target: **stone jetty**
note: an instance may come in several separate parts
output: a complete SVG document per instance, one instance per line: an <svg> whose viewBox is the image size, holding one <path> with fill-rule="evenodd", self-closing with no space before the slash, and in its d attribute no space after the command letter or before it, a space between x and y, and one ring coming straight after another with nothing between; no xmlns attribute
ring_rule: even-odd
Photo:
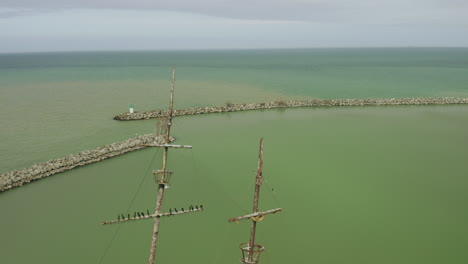
<svg viewBox="0 0 468 264"><path fill-rule="evenodd" d="M332 99L328 100L324 99L302 100L277 100L273 102L242 104L228 104L224 106L197 107L193 108L179 109L174 110L174 115L179 116L203 114L230 112L254 110L269 109L303 107L328 107L351 106L379 106L402 105L436 105L459 104L468 104L468 98L438 97L436 98L399 98L377 99ZM127 121L130 120L142 120L156 118L167 115L167 110L154 110L150 111L138 112L131 113L125 112L114 117L115 120Z"/></svg>
<svg viewBox="0 0 468 264"><path fill-rule="evenodd" d="M16 187L21 186L32 181L46 177L68 170L103 160L129 152L145 148L147 144L164 144L164 138L162 135L154 134L146 134L120 142L118 142L107 145L91 150L87 150L83 151L63 157L50 160L46 162L35 164L30 167L7 172L0 174L0 192ZM175 138L170 138L172 142Z"/></svg>

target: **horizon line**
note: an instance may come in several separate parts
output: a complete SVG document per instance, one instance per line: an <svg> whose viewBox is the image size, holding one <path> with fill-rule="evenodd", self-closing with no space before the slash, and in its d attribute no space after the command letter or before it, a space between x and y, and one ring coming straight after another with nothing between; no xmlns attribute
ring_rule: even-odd
<svg viewBox="0 0 468 264"><path fill-rule="evenodd" d="M182 49L110 49L106 50L102 49L90 50L59 50L29 51L1 52L0 50L0 55L19 55L24 54L57 53L86 53L107 52L111 53L118 52L183 52L206 51L274 51L276 50L281 51L294 50L298 50L331 49L329 50L338 49L459 49L468 48L468 46L342 46L328 47L325 46L321 47L295 47L273 48L204 48Z"/></svg>

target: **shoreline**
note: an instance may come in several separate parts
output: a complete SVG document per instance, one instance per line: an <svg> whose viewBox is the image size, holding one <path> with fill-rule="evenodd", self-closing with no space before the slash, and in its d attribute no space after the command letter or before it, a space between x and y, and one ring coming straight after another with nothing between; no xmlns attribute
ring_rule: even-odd
<svg viewBox="0 0 468 264"><path fill-rule="evenodd" d="M174 116L181 116L216 113L256 110L286 108L309 107L329 107L352 106L382 106L405 105L439 105L462 104L468 104L468 98L442 97L435 97L431 98L415 98L361 99L330 99L294 100L278 100L271 102L243 104L226 104L226 106L217 106L197 107L174 110ZM149 111L137 112L131 113L127 112L119 114L112 119L120 121L142 120L146 120L168 115L167 110L151 110Z"/></svg>

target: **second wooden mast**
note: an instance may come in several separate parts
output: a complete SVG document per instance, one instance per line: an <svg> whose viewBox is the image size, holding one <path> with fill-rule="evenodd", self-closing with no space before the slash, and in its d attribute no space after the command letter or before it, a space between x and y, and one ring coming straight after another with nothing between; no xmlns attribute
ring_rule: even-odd
<svg viewBox="0 0 468 264"><path fill-rule="evenodd" d="M258 166L256 177L254 197L253 206L253 212L250 214L229 219L228 222L236 222L240 220L247 219L252 220L252 223L249 243L244 243L240 244L240 247L242 254L241 262L245 264L257 264L260 254L264 249L263 245L255 244L256 226L258 222L262 221L265 215L278 212L282 210L281 208L278 208L260 212L258 210L259 196L260 192L260 188L262 184L263 178L263 138L260 138L260 144Z"/></svg>

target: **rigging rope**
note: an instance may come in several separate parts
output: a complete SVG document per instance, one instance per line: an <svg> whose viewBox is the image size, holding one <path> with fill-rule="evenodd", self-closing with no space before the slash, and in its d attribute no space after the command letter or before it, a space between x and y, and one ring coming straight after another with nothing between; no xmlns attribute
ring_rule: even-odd
<svg viewBox="0 0 468 264"><path fill-rule="evenodd" d="M144 175L141 180L139 185L125 213L127 215L129 211L140 191L142 186L146 179L149 171L155 159L157 154L158 154L160 149L156 147L156 150L150 163L145 171ZM122 225L118 225L114 232L114 233L105 250L103 254L97 264L101 264L108 252L113 242L120 230L121 226Z"/></svg>
<svg viewBox="0 0 468 264"><path fill-rule="evenodd" d="M207 174L203 176L207 176L203 179L208 182L209 180L211 184L216 190L220 190L218 191L223 194L223 196L230 200L239 210L247 214L249 211L242 207L232 196L226 194L230 193L227 191L226 190L223 185L220 185L216 180L212 179L211 175L208 172ZM197 175L199 170L197 165L196 158L192 149L192 157L194 160L195 168L197 171Z"/></svg>
<svg viewBox="0 0 468 264"><path fill-rule="evenodd" d="M275 195L274 189L269 186L271 185L269 185L266 177L264 175L264 181L267 186L268 189L277 207L281 207L281 205L278 199L276 193Z"/></svg>
<svg viewBox="0 0 468 264"><path fill-rule="evenodd" d="M159 153L160 149L158 148L156 148L156 150L150 163L145 171L144 176L140 182L139 186L138 186L137 190L134 195L131 202L126 211L127 214L129 210L133 204L143 184L147 177L153 163L155 159L157 154Z"/></svg>
<svg viewBox="0 0 468 264"><path fill-rule="evenodd" d="M100 264L103 260L107 254L107 253L111 246L121 227L121 225L118 225L114 233L112 238L109 242L104 252L104 254L103 254L98 262L98 264Z"/></svg>

